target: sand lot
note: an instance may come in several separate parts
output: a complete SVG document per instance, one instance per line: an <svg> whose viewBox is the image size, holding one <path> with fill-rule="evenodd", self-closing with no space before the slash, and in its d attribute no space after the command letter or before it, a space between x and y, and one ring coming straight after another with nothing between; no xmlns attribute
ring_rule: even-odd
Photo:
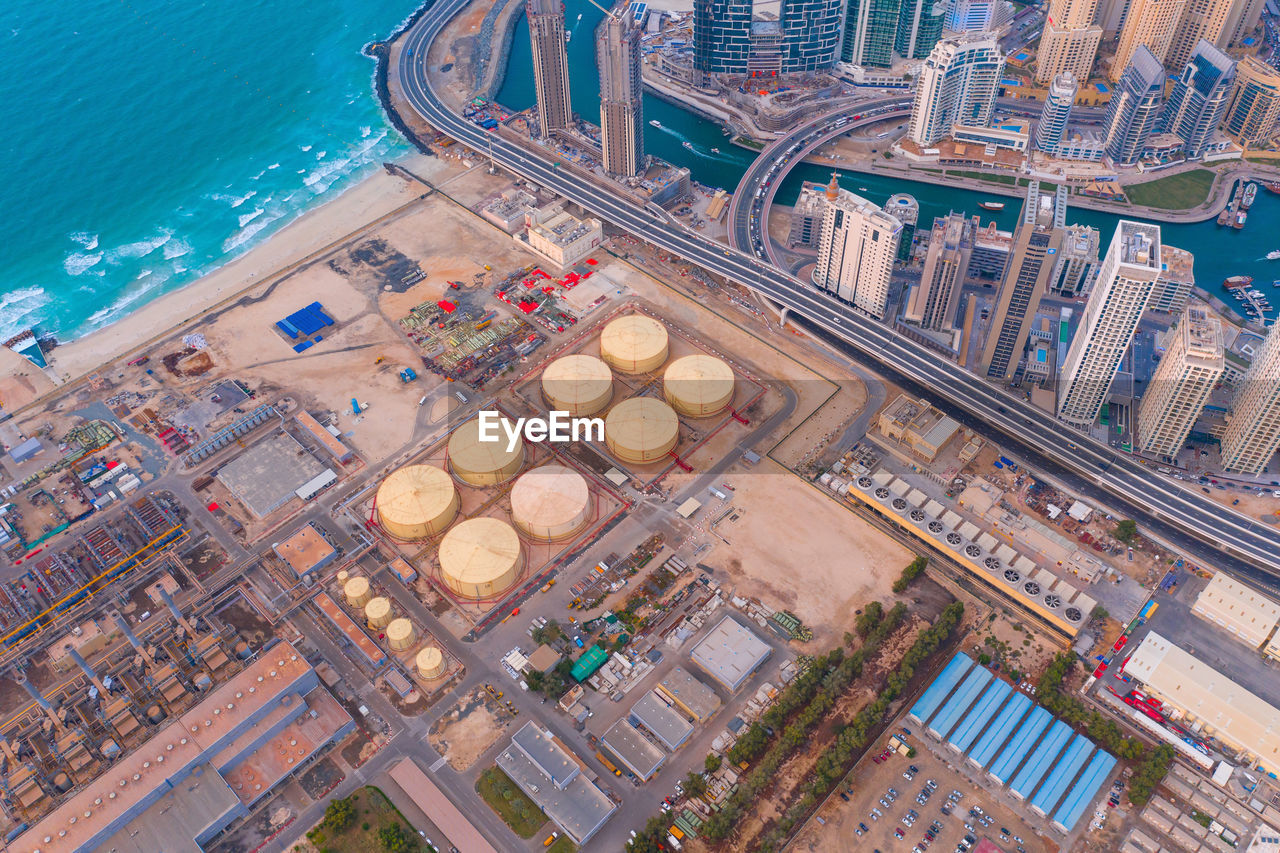
<svg viewBox="0 0 1280 853"><path fill-rule="evenodd" d="M432 746L446 757L450 766L457 771L468 770L502 735L507 725L491 709L482 688L475 688L433 725L428 738Z"/></svg>
<svg viewBox="0 0 1280 853"><path fill-rule="evenodd" d="M855 612L872 600L889 598L892 582L915 555L803 480L766 461L755 469L733 472L723 479L736 489L730 496L730 504L742 511L738 522L724 521L715 529L730 545L712 536L705 540L716 545L698 560L728 574L728 581L738 595L757 598L775 609L790 609L815 631L808 647L825 650L852 627ZM719 513L706 513L701 522L706 528ZM786 524L779 524L779 511L785 512Z"/></svg>

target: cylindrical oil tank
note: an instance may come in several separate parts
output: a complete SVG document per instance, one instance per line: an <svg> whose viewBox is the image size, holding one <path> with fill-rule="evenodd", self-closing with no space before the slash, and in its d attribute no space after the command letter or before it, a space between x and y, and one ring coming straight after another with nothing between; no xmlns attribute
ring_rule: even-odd
<svg viewBox="0 0 1280 853"><path fill-rule="evenodd" d="M420 540L440 533L454 520L459 504L459 497L453 481L442 469L427 465L409 465L392 472L379 487L376 499L379 524L389 535L402 540Z"/></svg>
<svg viewBox="0 0 1280 853"><path fill-rule="evenodd" d="M445 672L445 660L441 650L433 646L428 646L420 650L416 659L416 666L421 677L429 680L441 677Z"/></svg>
<svg viewBox="0 0 1280 853"><path fill-rule="evenodd" d="M635 464L647 464L660 460L675 448L678 440L679 422L675 411L662 401L647 397L640 397L627 400L613 407L606 418L605 429L606 444L612 453L623 461Z"/></svg>
<svg viewBox="0 0 1280 853"><path fill-rule="evenodd" d="M386 628L386 635L390 648L395 651L401 651L409 649L416 641L416 631L412 622L406 618L398 618L391 621Z"/></svg>
<svg viewBox="0 0 1280 853"><path fill-rule="evenodd" d="M373 596L368 579L361 576L350 577L344 587L344 593L348 604L354 608L362 608L367 605Z"/></svg>
<svg viewBox="0 0 1280 853"><path fill-rule="evenodd" d="M338 572L336 576L338 583L345 585L350 576L350 571L343 569Z"/></svg>
<svg viewBox="0 0 1280 853"><path fill-rule="evenodd" d="M668 335L666 329L659 321L640 314L631 314L616 319L607 324L602 331L600 341L601 357L608 365L622 373L634 374L654 372L666 361L668 353Z"/></svg>
<svg viewBox="0 0 1280 853"><path fill-rule="evenodd" d="M390 601L386 597L380 596L370 600L365 607L365 617L368 624L375 628L386 628L392 620L392 613Z"/></svg>
<svg viewBox="0 0 1280 853"><path fill-rule="evenodd" d="M705 354L696 354L677 359L668 366L664 374L664 395L666 400L679 414L696 418L713 416L724 410L732 400L734 393L734 374L732 369L724 360Z"/></svg>
<svg viewBox="0 0 1280 853"><path fill-rule="evenodd" d="M561 465L550 464L528 471L517 480L510 493L512 517L517 528L531 538L542 541L550 541L570 537L582 529L591 517L591 497L586 479L579 473Z"/></svg>
<svg viewBox="0 0 1280 853"><path fill-rule="evenodd" d="M448 460L453 474L466 483L476 486L486 486L506 482L518 473L524 461L524 446L522 440L517 440L513 448L508 450L508 434L502 426L497 426L498 441L480 441L480 422L478 418L467 422L454 431L448 442ZM503 422L514 429L514 424L502 417Z"/></svg>
<svg viewBox="0 0 1280 853"><path fill-rule="evenodd" d="M462 522L450 529L442 541L438 553L443 581L453 591L461 596L472 599L486 598L503 591L515 583L521 570L523 557L518 536L509 524L495 518L481 517Z"/></svg>
<svg viewBox="0 0 1280 853"><path fill-rule="evenodd" d="M588 417L596 414L605 408L612 399L613 378L609 367L600 359L584 354L574 354L557 359L545 368L542 375L542 386L545 399L552 410L564 411L575 417Z"/></svg>

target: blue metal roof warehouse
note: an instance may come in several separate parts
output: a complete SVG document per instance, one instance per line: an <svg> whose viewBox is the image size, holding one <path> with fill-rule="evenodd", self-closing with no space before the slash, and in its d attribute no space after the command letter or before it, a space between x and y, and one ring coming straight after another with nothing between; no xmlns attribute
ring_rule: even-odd
<svg viewBox="0 0 1280 853"><path fill-rule="evenodd" d="M993 780L1009 787L1010 793L1026 801L1036 813L1050 818L1060 831L1069 833L1099 793L1117 761L1047 711L963 654L958 653L923 693L908 714L932 736L947 743L953 751L966 755L975 766L986 769Z"/></svg>

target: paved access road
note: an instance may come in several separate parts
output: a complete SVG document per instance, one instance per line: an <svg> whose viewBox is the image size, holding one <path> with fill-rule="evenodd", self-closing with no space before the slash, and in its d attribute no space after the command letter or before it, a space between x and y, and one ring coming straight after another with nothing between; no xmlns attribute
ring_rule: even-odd
<svg viewBox="0 0 1280 853"><path fill-rule="evenodd" d="M454 113L433 90L424 61L432 43L447 23L467 5L467 0L441 0L428 10L407 35L394 72L408 101L428 124L481 152L486 152L507 169L558 193L613 224L687 260L755 290L849 346L891 378L902 377L909 385L922 386L945 408L968 415L963 419L988 434L997 433L1010 448L1043 464L1066 481L1136 520L1194 560L1224 567L1272 590L1280 590L1280 531L1209 501L1086 435L1047 417L1043 411L990 385L961 368L774 267L686 229L652 207L640 207L589 177L559 167L552 154L483 130Z"/></svg>

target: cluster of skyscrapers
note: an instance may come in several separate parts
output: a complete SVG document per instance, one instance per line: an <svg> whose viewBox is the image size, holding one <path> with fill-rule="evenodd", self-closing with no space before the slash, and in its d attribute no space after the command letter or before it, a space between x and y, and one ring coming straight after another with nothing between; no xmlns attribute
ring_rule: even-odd
<svg viewBox="0 0 1280 853"><path fill-rule="evenodd" d="M643 140L640 28L624 4L607 16L597 32L597 56L599 64L602 163L605 172L618 177L633 177L643 172L645 167ZM543 139L572 128L573 124L562 0L528 0L526 7L530 35L538 115L538 133Z"/></svg>

